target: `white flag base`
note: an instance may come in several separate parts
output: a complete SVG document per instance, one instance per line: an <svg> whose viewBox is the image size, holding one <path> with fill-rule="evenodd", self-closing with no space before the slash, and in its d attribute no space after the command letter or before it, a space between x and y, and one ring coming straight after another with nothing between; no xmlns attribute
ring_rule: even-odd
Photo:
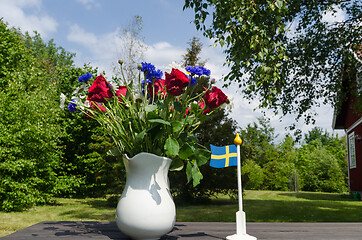
<svg viewBox="0 0 362 240"><path fill-rule="evenodd" d="M246 219L245 212L243 211L239 211L237 212L236 213L236 234L229 236L226 237L227 240L257 240L257 238L253 236L246 234Z"/></svg>
<svg viewBox="0 0 362 240"><path fill-rule="evenodd" d="M257 240L257 238L253 236L251 236L247 234L233 234L235 235L227 236L226 239L229 240Z"/></svg>

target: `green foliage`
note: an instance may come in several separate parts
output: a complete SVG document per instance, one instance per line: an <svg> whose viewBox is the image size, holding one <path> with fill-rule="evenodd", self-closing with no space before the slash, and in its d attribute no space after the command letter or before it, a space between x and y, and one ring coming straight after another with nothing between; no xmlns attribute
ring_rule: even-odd
<svg viewBox="0 0 362 240"><path fill-rule="evenodd" d="M347 176L344 169L341 167L345 167L344 163L342 166L339 164L340 160L338 160L336 156L329 151L327 147L323 146L319 140L314 140L311 144L303 146L298 152L298 156L296 164L300 166L301 172L301 189L305 191L335 192L344 192L348 191L347 184Z"/></svg>
<svg viewBox="0 0 362 240"><path fill-rule="evenodd" d="M336 105L337 93L341 86L341 80L343 65L348 47L357 50L361 42L362 30L360 26L361 21L362 3L357 0L318 1L286 0L259 0L255 1L239 0L216 1L212 0L185 0L184 8L192 8L195 13L194 22L197 29L202 31L205 36L211 39L215 39L215 43L224 47L227 58L227 64L231 70L226 79L228 83L237 82L248 99L260 99L260 107L272 109L276 112L280 111L284 114L295 113L298 119L302 117L308 122L313 122L313 113L309 110L322 102ZM327 23L323 17L327 12L335 14L339 8L346 13L344 20Z"/></svg>
<svg viewBox="0 0 362 240"><path fill-rule="evenodd" d="M201 58L199 56L201 52L202 48L202 43L201 43L199 38L195 37L194 37L188 43L189 47L186 50L185 56L184 54L183 57L184 64L183 65L184 67L191 66L195 66L199 65L204 66L205 62L200 62Z"/></svg>
<svg viewBox="0 0 362 240"><path fill-rule="evenodd" d="M63 155L58 174L67 177L62 177L59 181L63 182L63 188L58 188L56 192L56 196L67 197L82 196L88 196L93 197L102 195L106 193L120 193L125 182L125 172L122 162L117 155L111 156L107 154L109 150L115 148L110 137L101 129L96 121L85 121L84 116L70 113L66 111L61 111L59 123L64 133L60 140L63 147ZM86 64L82 69L73 67L62 68L62 71L58 72L57 100L59 97L60 93L65 93L69 98L78 85L78 77L88 72L95 75L97 70L92 68Z"/></svg>
<svg viewBox="0 0 362 240"><path fill-rule="evenodd" d="M57 47L52 38L47 44L43 41L39 33L34 32L34 36L30 36L27 31L22 37L26 47L34 57L40 61L41 66L49 71L54 71L54 67L68 67L73 65L73 57L76 55L73 53L67 52L63 47Z"/></svg>
<svg viewBox="0 0 362 240"><path fill-rule="evenodd" d="M61 124L62 128L66 134L61 140L64 147L64 153L60 166L58 174L68 178L62 179L64 188L57 189L56 196L67 197L80 197L87 196L94 197L102 195L106 193L120 193L125 182L125 171L122 162L117 156L111 156L107 154L109 150L114 148L112 141L100 128L96 121L85 121L83 116L71 114L63 111Z"/></svg>
<svg viewBox="0 0 362 240"><path fill-rule="evenodd" d="M262 168L252 160L250 159L247 159L243 162L242 171L241 173L242 175L243 188L246 189L252 189L250 190L262 189L262 188L264 181L265 176Z"/></svg>
<svg viewBox="0 0 362 240"><path fill-rule="evenodd" d="M348 192L347 183L346 147L344 139L340 139L318 128L314 128L305 135L305 140L299 148L296 147L296 143L291 136L286 136L279 145L273 145L274 131L267 120L260 118L259 123L249 124L246 130L242 131L243 143L241 150L243 162L242 167L243 181L245 189L288 190L294 190L330 192Z"/></svg>
<svg viewBox="0 0 362 240"><path fill-rule="evenodd" d="M59 108L59 96L61 92L73 92L79 75L89 72L97 72L86 64L83 69L74 67L72 59L74 55L55 45L52 40L45 44L37 33L32 37L28 34L20 34L18 30L9 28L4 22L0 21L0 119L0 129L3 133L0 137L0 211L18 211L32 206L36 204L43 204L51 202L54 196L98 196L107 192L120 192L124 182L124 171L121 163L115 157L107 156L107 151L113 147L111 141L98 127L97 123L93 121L85 123L83 118L72 116Z"/></svg>
<svg viewBox="0 0 362 240"><path fill-rule="evenodd" d="M30 206L49 202L54 190L57 186L57 175L55 169L58 168L61 157L61 148L59 144L59 136L63 136L60 127L57 123L59 111L54 95L52 78L48 80L48 76L39 63L29 52L25 46L21 37L14 29L10 29L0 20L0 49L1 61L0 80L1 84L0 89L0 130L2 134L0 138L0 209L5 211L20 210Z"/></svg>

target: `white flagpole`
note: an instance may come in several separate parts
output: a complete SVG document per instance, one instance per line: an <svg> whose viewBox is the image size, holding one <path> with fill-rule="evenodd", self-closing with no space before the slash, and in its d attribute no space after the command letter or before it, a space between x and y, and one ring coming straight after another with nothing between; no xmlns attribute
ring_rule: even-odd
<svg viewBox="0 0 362 240"><path fill-rule="evenodd" d="M257 238L253 236L246 234L246 218L244 210L243 212L242 194L242 190L241 171L240 150L240 146L242 142L242 141L238 133L237 132L235 139L234 138L234 143L237 147L237 168L238 190L238 196L239 210L236 214L236 234L229 236L226 237L227 240L257 240Z"/></svg>
<svg viewBox="0 0 362 240"><path fill-rule="evenodd" d="M241 172L240 149L240 145L236 145L237 147L237 172L238 190L238 195L239 211L243 211L242 194L242 189Z"/></svg>

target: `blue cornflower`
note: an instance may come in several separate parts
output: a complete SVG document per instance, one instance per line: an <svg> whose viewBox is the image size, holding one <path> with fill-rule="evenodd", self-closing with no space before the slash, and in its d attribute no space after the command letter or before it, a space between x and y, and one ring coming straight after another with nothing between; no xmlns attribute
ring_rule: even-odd
<svg viewBox="0 0 362 240"><path fill-rule="evenodd" d="M73 113L80 110L77 109L77 103L76 105L75 101L71 101L73 102L69 103L68 108L69 112Z"/></svg>
<svg viewBox="0 0 362 240"><path fill-rule="evenodd" d="M207 69L203 67L202 66L203 71L203 75L210 76L211 72L211 70Z"/></svg>
<svg viewBox="0 0 362 240"><path fill-rule="evenodd" d="M190 66L188 66L185 68L187 72L188 72L192 75L194 75L195 74L194 69L196 67Z"/></svg>
<svg viewBox="0 0 362 240"><path fill-rule="evenodd" d="M195 74L199 76L203 75L203 70L201 66L196 66L195 69Z"/></svg>
<svg viewBox="0 0 362 240"><path fill-rule="evenodd" d="M144 62L141 63L142 65L141 71L146 72L146 71L148 72L153 71L155 70L155 66L150 63Z"/></svg>
<svg viewBox="0 0 362 240"><path fill-rule="evenodd" d="M149 79L145 80L147 81L143 80L141 83L143 87L144 86L146 81L148 84L153 82Z"/></svg>
<svg viewBox="0 0 362 240"><path fill-rule="evenodd" d="M78 81L81 82L85 82L92 78L92 74L88 73L87 73L83 75L78 78Z"/></svg>
<svg viewBox="0 0 362 240"><path fill-rule="evenodd" d="M157 70L152 72L152 77L151 75L149 79L155 78L156 79L161 79L163 75L163 72L161 70L157 69Z"/></svg>
<svg viewBox="0 0 362 240"><path fill-rule="evenodd" d="M196 78L192 78L190 75L189 79L190 77L190 84L191 86L195 86L197 83L197 79Z"/></svg>
<svg viewBox="0 0 362 240"><path fill-rule="evenodd" d="M163 72L162 71L158 69L156 70L155 66L150 63L142 62L142 66L141 71L145 72L146 74L146 79L150 80L154 78L157 79L161 79L163 74Z"/></svg>
<svg viewBox="0 0 362 240"><path fill-rule="evenodd" d="M187 66L186 69L187 73L188 72L192 75L197 75L199 76L204 75L209 76L211 73L211 71L201 66Z"/></svg>

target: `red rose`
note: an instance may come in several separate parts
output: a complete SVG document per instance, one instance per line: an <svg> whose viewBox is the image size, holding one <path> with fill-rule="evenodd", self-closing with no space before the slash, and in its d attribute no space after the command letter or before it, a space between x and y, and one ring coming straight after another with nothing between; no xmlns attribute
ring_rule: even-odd
<svg viewBox="0 0 362 240"><path fill-rule="evenodd" d="M182 92L183 90L190 82L189 78L182 72L180 70L172 68L171 74L165 73L166 78L165 82L166 86L166 89L168 93L174 96L179 96Z"/></svg>
<svg viewBox="0 0 362 240"><path fill-rule="evenodd" d="M124 96L125 98L127 91L127 87L125 86L119 86L117 90L114 92L116 92L116 96L118 96L119 101L121 101L122 103L123 100L121 96Z"/></svg>
<svg viewBox="0 0 362 240"><path fill-rule="evenodd" d="M106 110L106 108L100 103L94 102L90 102L90 107L92 110L93 111L97 110L100 111L104 113ZM92 112L88 112L86 116L85 117L86 120L91 120L93 116Z"/></svg>
<svg viewBox="0 0 362 240"><path fill-rule="evenodd" d="M210 108L206 108L205 103L202 101L201 100L198 104L203 111L203 114L207 114L208 113L211 111Z"/></svg>
<svg viewBox="0 0 362 240"><path fill-rule="evenodd" d="M165 96L166 95L165 84L165 80L161 79L159 79L155 81L153 85L149 84L148 87L148 93L151 98L155 95L161 94L161 96Z"/></svg>
<svg viewBox="0 0 362 240"><path fill-rule="evenodd" d="M227 97L220 89L216 87L212 87L211 93L208 89L207 91L203 97L207 106L212 109L219 107L221 105L227 101ZM204 89L206 90L205 87Z"/></svg>
<svg viewBox="0 0 362 240"><path fill-rule="evenodd" d="M206 108L205 110L205 105L203 101L200 101L198 104L203 111L203 114L206 114L210 112L211 111L210 108ZM190 106L187 110L186 108L186 115L188 115L190 110L191 110L191 108Z"/></svg>
<svg viewBox="0 0 362 240"><path fill-rule="evenodd" d="M88 90L88 99L89 101L102 102L106 102L106 98L110 98L112 97L112 93L111 93L109 84L106 80L102 75L99 75L95 80L92 85Z"/></svg>

